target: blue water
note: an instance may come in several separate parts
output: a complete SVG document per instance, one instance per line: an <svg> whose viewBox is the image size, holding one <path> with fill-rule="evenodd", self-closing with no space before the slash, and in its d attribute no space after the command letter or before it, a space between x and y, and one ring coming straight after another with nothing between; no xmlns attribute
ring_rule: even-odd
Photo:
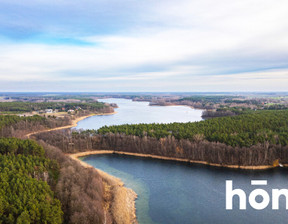
<svg viewBox="0 0 288 224"><path fill-rule="evenodd" d="M120 107L115 109L117 113L113 115L93 116L79 122L76 129L97 129L103 126L127 124L148 123L162 123L198 121L202 120L201 116L202 114L202 110L196 110L186 106L149 106L149 102L139 102L126 99L111 98L109 99L103 99L98 101L110 103L115 103Z"/></svg>
<svg viewBox="0 0 288 224"><path fill-rule="evenodd" d="M121 178L127 187L131 188L139 195L136 201L137 217L140 224L160 223L164 224L217 223L221 224L226 223L240 224L245 223L259 223L266 224L275 223L279 224L288 222L288 212L285 208L285 202L284 197L280 199L280 210L271 210L271 201L266 209L257 211L250 207L247 200L247 211L239 210L239 203L237 198L234 199L234 208L231 212L225 209L225 181L229 179L233 181L234 188L242 188L248 196L256 187L250 185L251 180L268 180L268 185L264 187L260 186L261 189L265 189L271 197L271 188L277 188L281 189L288 188L288 180L287 169L282 168L263 171L250 171L221 168L177 162L120 155L95 155L84 157L83 161L112 175Z"/></svg>

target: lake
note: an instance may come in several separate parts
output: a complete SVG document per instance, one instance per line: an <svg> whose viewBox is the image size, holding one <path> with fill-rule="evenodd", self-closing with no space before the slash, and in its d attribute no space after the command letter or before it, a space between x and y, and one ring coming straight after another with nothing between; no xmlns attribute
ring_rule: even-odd
<svg viewBox="0 0 288 224"><path fill-rule="evenodd" d="M282 224L287 223L288 217L288 212L285 208L285 202L284 198L280 198L280 210L271 210L271 201L266 209L257 211L250 207L247 199L247 210L239 210L239 203L236 196L233 205L234 209L229 211L225 209L225 180L233 180L233 188L240 188L244 190L248 196L256 187L250 185L251 180L268 180L268 186L258 186L258 188L265 189L271 196L271 188L277 188L282 189L288 187L288 180L287 169L281 168L261 171L237 170L178 162L136 157L123 155L105 155L92 155L81 159L85 162L114 176L121 178L127 187L133 189L138 195L136 202L136 214L140 224L157 223L165 224L216 223L222 224L227 223L239 224L248 223L256 223L269 224L273 223Z"/></svg>
<svg viewBox="0 0 288 224"><path fill-rule="evenodd" d="M103 126L127 124L148 123L160 123L183 122L193 122L202 120L201 116L202 114L202 110L198 110L185 106L149 106L149 102L144 102L134 101L126 99L111 98L109 99L100 99L99 102L115 103L120 107L114 110L118 113L112 115L94 116L83 120L78 122L77 129L97 129Z"/></svg>
<svg viewBox="0 0 288 224"><path fill-rule="evenodd" d="M271 201L266 209L262 210L256 210L251 207L248 202L248 196L255 188L265 189L271 197L271 193L272 189L281 189L288 188L288 180L287 169L282 168L260 171L238 170L177 162L121 155L91 155L93 156L84 157L83 161L114 176L121 178L125 185L135 191L138 195L136 202L136 212L137 218L140 224L151 224L155 223L164 224L170 224L211 223L216 224L231 223L235 224L246 223L259 223L264 224L277 223L287 223L288 217L288 212L285 208L285 197L280 197L280 210L271 210ZM105 125L114 125L130 123L162 123L177 122L200 121L202 111L183 106L171 106L167 107L155 106L148 106L148 102L134 102L130 100L120 99L103 99L102 101L118 104L117 114L113 115L97 116L91 117L78 123L77 128L88 129L96 129ZM239 210L239 200L236 196L233 201L233 210L225 210L225 180L233 180L233 189L238 188L242 189L247 195L247 210ZM268 180L268 186L251 186L251 180ZM261 202L261 198L256 198L256 202Z"/></svg>

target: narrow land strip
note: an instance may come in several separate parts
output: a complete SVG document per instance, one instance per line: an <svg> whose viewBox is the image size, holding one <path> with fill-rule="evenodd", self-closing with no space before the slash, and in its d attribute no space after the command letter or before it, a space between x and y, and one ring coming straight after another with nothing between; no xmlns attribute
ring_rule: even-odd
<svg viewBox="0 0 288 224"><path fill-rule="evenodd" d="M112 115L117 113L118 112L114 112L110 113L103 113L95 114L91 114L84 116L79 117L73 120L72 119L72 124L70 125L58 127L55 128L42 130L29 133L25 135L25 137L30 138L32 135L46 132L50 132L52 131L66 129L76 127L78 122L85 119L89 117L95 116Z"/></svg>
<svg viewBox="0 0 288 224"><path fill-rule="evenodd" d="M110 210L112 215L117 224L137 224L135 202L137 195L133 190L125 187L123 182L118 178L108 174L101 170L97 169L90 165L78 159L79 156L73 156L76 154L68 154L71 158L77 161L86 168L92 168L96 169L102 178L104 183L106 194L111 194L112 198L109 205L105 205L106 209Z"/></svg>

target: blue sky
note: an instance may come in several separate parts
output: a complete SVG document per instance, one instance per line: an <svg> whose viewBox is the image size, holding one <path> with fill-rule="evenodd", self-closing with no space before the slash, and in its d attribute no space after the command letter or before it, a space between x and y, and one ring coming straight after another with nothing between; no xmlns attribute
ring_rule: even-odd
<svg viewBox="0 0 288 224"><path fill-rule="evenodd" d="M113 91L190 91L288 91L288 0L243 0L239 1L223 0L214 1L210 0L148 0L144 1L134 0L76 0L72 1L64 0L0 0L0 83L1 91L90 91L94 92Z"/></svg>

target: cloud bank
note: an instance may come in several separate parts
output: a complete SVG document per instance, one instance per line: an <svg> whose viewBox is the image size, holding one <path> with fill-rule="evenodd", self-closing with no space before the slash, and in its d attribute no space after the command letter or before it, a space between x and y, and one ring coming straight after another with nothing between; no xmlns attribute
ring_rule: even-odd
<svg viewBox="0 0 288 224"><path fill-rule="evenodd" d="M13 0L2 0L0 11L0 79L2 91L168 91L287 91L288 71L288 16L287 12L288 4L287 0L248 0L236 1L220 0L216 2L211 0L196 1L192 0L141 1L127 0L123 1L103 0L66 1L28 0L24 2Z"/></svg>

